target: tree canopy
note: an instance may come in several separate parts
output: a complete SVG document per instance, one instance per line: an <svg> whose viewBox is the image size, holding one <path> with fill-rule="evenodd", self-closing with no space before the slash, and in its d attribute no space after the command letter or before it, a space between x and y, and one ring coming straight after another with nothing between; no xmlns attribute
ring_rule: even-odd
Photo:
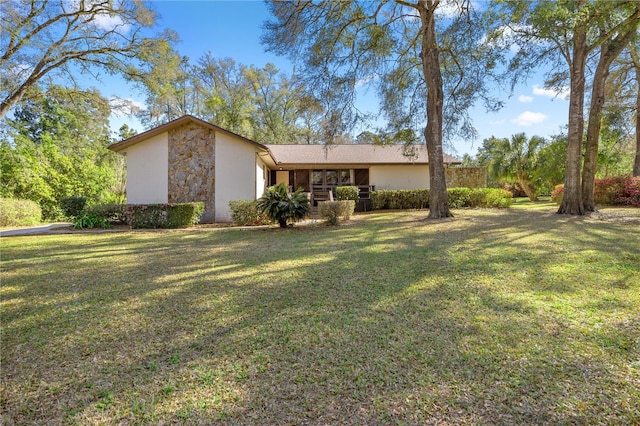
<svg viewBox="0 0 640 426"><path fill-rule="evenodd" d="M148 36L144 31L154 25L155 13L141 1L133 0L27 0L5 0L2 4L2 12L0 16L0 71L0 118L4 117L10 109L26 95L32 87L45 78L55 76L59 81L63 79L75 83L78 73L94 73L98 68L110 73L122 73L139 78L143 77L136 65L139 53L154 49L160 39Z"/></svg>
<svg viewBox="0 0 640 426"><path fill-rule="evenodd" d="M444 136L458 133L469 135L474 133L467 112L476 99L484 98L488 107L497 107L499 103L485 95L497 60L492 51L483 49L483 21L471 1L451 1L445 9L439 0L397 1L388 0L377 2L343 1L337 2L268 2L274 19L266 23L263 41L270 51L289 57L303 68L300 72L317 99L321 99L324 105L323 136L324 143L332 143L336 133L344 132L366 118L355 106L358 88L368 84L376 85L381 99L380 108L389 122L390 134L404 135L407 128L425 136L430 164L430 218L451 216L447 200L442 148Z"/></svg>

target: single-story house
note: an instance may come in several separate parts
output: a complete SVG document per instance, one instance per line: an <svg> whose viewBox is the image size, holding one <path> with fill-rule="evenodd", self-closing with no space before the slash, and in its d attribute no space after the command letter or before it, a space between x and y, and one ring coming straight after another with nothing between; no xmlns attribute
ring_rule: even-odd
<svg viewBox="0 0 640 426"><path fill-rule="evenodd" d="M262 195L266 187L283 182L293 190L301 187L313 198L315 194L326 193L341 185L357 185L360 189L360 198L367 200L372 189L416 189L429 187L429 168L426 147L418 144L408 154L401 145L380 146L372 145L296 145L260 144L192 116L187 115L112 145L108 148L126 156L127 172L126 190L128 203L137 204L170 203L201 201L205 202L205 212L202 218L203 223L231 221L229 202L235 200L257 199ZM460 163L453 157L445 155L445 164Z"/></svg>

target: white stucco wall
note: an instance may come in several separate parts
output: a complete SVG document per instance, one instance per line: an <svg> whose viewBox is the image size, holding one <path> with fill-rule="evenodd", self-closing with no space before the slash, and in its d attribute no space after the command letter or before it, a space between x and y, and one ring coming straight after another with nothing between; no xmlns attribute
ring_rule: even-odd
<svg viewBox="0 0 640 426"><path fill-rule="evenodd" d="M220 132L216 132L215 159L215 222L231 222L231 214L228 202L235 200L248 200L258 198L262 193L256 196L258 183L256 154L257 148L251 144Z"/></svg>
<svg viewBox="0 0 640 426"><path fill-rule="evenodd" d="M256 199L262 196L265 190L268 179L268 174L269 170L265 163L258 157L256 164Z"/></svg>
<svg viewBox="0 0 640 426"><path fill-rule="evenodd" d="M142 204L167 203L168 199L168 133L165 132L136 144L126 149L127 176L126 183L127 203L134 204Z"/></svg>
<svg viewBox="0 0 640 426"><path fill-rule="evenodd" d="M375 190L392 189L390 190L411 189L424 189L429 188L429 170L428 165L376 165L369 168L369 181L370 185L375 185Z"/></svg>

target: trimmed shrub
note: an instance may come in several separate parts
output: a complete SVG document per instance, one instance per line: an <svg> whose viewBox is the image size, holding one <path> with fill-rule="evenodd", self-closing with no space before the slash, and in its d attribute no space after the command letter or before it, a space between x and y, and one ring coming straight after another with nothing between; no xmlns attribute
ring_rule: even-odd
<svg viewBox="0 0 640 426"><path fill-rule="evenodd" d="M472 190L469 188L451 188L447 189L448 195L448 200L450 208L454 208L471 207L471 194Z"/></svg>
<svg viewBox="0 0 640 426"><path fill-rule="evenodd" d="M475 205L475 207L500 208L505 208L510 207L513 201L513 197L511 192L500 189L488 188L481 188L474 191L474 194L478 192L483 193L485 197L484 200L484 204Z"/></svg>
<svg viewBox="0 0 640 426"><path fill-rule="evenodd" d="M335 188L336 196L336 200L340 201L341 200L352 200L357 203L359 198L359 188L356 186L340 186Z"/></svg>
<svg viewBox="0 0 640 426"><path fill-rule="evenodd" d="M340 219L346 220L350 219L355 209L355 200L340 200L338 201L328 201L320 202L318 206L319 215L330 225L337 225Z"/></svg>
<svg viewBox="0 0 640 426"><path fill-rule="evenodd" d="M498 188L448 188L448 195L450 208L475 207L502 208L509 207L512 202L512 194L508 191ZM386 190L374 191L371 193L372 203L373 210L386 209L420 209L428 207L428 202L429 190Z"/></svg>
<svg viewBox="0 0 640 426"><path fill-rule="evenodd" d="M36 202L29 200L5 198L0 198L0 226L4 227L9 226L26 226L41 224L42 215L42 211L40 207Z"/></svg>
<svg viewBox="0 0 640 426"><path fill-rule="evenodd" d="M123 204L103 204L90 207L86 209L86 215L99 217L107 221L112 225L123 225L128 224L128 219L126 213L127 205Z"/></svg>
<svg viewBox="0 0 640 426"><path fill-rule="evenodd" d="M109 229L110 225L109 221L103 218L93 214L87 214L77 220L74 224L74 228L79 229L89 229L98 228Z"/></svg>
<svg viewBox="0 0 640 426"><path fill-rule="evenodd" d="M66 217L73 219L77 219L83 216L87 201L86 197L72 196L74 197L65 197L60 200L60 206Z"/></svg>
<svg viewBox="0 0 640 426"><path fill-rule="evenodd" d="M422 189L420 190L382 190L372 191L371 194L372 210L388 209L420 209L428 207L429 189Z"/></svg>
<svg viewBox="0 0 640 426"><path fill-rule="evenodd" d="M240 200L228 202L231 210L231 218L236 225L243 226L247 226L268 225L272 223L272 220L265 214L258 211L256 200Z"/></svg>
<svg viewBox="0 0 640 426"><path fill-rule="evenodd" d="M127 205L125 213L127 217L128 224L133 228L177 228L190 226L198 223L204 210L204 202L195 202L193 203L159 204L137 205Z"/></svg>

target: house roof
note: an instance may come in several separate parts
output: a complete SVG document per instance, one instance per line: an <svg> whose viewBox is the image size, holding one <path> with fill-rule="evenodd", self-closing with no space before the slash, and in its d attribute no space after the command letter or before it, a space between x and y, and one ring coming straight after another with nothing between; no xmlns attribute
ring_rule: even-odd
<svg viewBox="0 0 640 426"><path fill-rule="evenodd" d="M265 160L278 166L349 165L397 164L428 164L428 157L425 145L415 145L408 151L401 145L322 145L318 144L310 145L288 145L274 144L264 145L241 136L213 124L190 115L185 115L179 118L109 146L110 151L120 152L147 139L191 122L195 123L218 132L233 136L255 146L264 152ZM444 153L444 163L460 163L457 159Z"/></svg>
<svg viewBox="0 0 640 426"><path fill-rule="evenodd" d="M425 145L415 145L406 150L403 145L296 145L278 145L271 144L266 145L276 165L303 165L317 164L321 165L362 164L428 164L428 157ZM460 163L457 159L445 153L444 158L444 163Z"/></svg>
<svg viewBox="0 0 640 426"><path fill-rule="evenodd" d="M194 122L202 126L221 133L234 136L261 149L266 151L267 149L264 145L241 136L213 124L190 115L184 115L184 116L139 134L132 137L111 145L107 148L113 151L118 152L122 151L129 147L145 140L149 138L191 122Z"/></svg>

